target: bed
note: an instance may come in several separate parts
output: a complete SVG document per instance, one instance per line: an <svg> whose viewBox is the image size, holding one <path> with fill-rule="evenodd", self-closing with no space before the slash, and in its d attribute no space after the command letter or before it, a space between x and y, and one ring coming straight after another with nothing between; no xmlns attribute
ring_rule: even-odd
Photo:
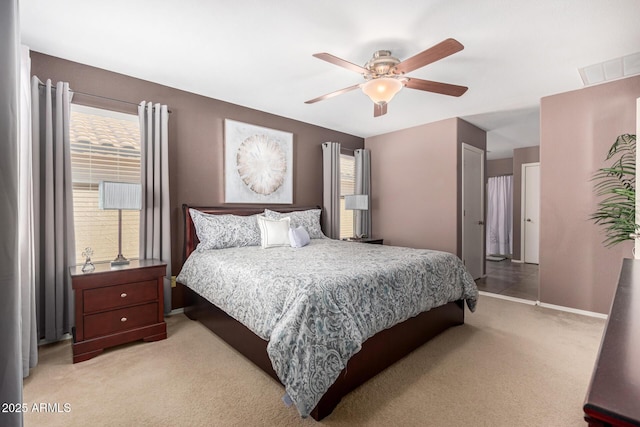
<svg viewBox="0 0 640 427"><path fill-rule="evenodd" d="M314 238L303 248L279 246L266 249L246 242L255 238L254 232L232 245L211 246L211 239L200 242L196 228L203 234L202 221L228 219L253 222L265 209L217 207L192 207L183 204L185 223L184 265L176 280L187 287L186 316L202 323L263 370L286 387L284 400L295 404L302 417L310 415L317 421L329 415L347 393L446 329L464 323L464 301L474 311L478 288L458 258L448 253L340 241L324 238L319 228L308 222L304 224ZM299 218L309 218L307 214L319 208L288 208L267 212L275 216L273 222ZM219 239L233 238L236 227L234 222Z"/></svg>

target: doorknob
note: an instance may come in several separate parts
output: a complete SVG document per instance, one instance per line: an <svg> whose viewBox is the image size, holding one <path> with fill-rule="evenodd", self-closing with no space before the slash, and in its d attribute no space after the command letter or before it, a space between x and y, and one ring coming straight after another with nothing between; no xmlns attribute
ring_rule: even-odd
<svg viewBox="0 0 640 427"><path fill-rule="evenodd" d="M481 219L479 222L478 220L478 225L484 225L484 223Z"/></svg>
<svg viewBox="0 0 640 427"><path fill-rule="evenodd" d="M531 222L533 221L529 218L527 218L526 220L527 222Z"/></svg>

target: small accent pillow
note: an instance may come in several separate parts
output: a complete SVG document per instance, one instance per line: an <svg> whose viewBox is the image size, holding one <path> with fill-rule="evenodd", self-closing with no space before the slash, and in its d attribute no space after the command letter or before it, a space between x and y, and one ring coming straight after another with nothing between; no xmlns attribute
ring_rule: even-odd
<svg viewBox="0 0 640 427"><path fill-rule="evenodd" d="M269 219L263 216L258 216L257 220L261 236L261 245L264 249L273 247L284 246L290 246L289 234L290 224L290 218L288 217L277 219Z"/></svg>
<svg viewBox="0 0 640 427"><path fill-rule="evenodd" d="M308 233L304 227L300 226L296 228L289 228L289 235L290 243L291 247L298 248L304 247L310 243L310 237Z"/></svg>
<svg viewBox="0 0 640 427"><path fill-rule="evenodd" d="M321 209L315 209L285 213L278 212L267 209L265 209L264 214L265 217L271 219L277 219L285 217L291 217L291 227L296 228L301 226L306 229L311 239L323 238L327 237L323 233L321 228L320 219Z"/></svg>
<svg viewBox="0 0 640 427"><path fill-rule="evenodd" d="M252 246L256 246L260 245L260 231L258 227L256 219L258 215L246 216L240 216L228 214L222 215L217 215L207 214L194 209L189 209L190 214L194 224L199 241L197 250L221 249L235 247Z"/></svg>

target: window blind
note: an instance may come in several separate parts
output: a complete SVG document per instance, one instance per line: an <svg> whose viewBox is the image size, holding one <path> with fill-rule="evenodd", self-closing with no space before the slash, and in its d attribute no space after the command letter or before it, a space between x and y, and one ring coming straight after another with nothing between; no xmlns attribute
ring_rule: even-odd
<svg viewBox="0 0 640 427"><path fill-rule="evenodd" d="M99 210L98 205L98 187L100 181L108 181L140 183L140 132L138 116L72 104L70 124L71 157L74 207L74 219L76 242L76 261L80 264L84 262L83 251L90 246L93 251L92 261L108 261L114 259L118 252L118 210ZM139 211L122 210L122 251L125 257L132 259L139 257Z"/></svg>
<svg viewBox="0 0 640 427"><path fill-rule="evenodd" d="M340 185L340 239L353 237L353 211L345 209L344 195L353 195L355 191L355 156L340 154L340 176L341 174Z"/></svg>

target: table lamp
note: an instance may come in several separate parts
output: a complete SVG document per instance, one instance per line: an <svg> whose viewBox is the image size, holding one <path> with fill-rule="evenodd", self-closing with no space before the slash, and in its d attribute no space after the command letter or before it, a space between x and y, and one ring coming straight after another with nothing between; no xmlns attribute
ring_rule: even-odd
<svg viewBox="0 0 640 427"><path fill-rule="evenodd" d="M353 224L353 233L354 237L359 239L368 236L362 235L357 235L356 230L356 211L364 211L368 210L369 200L368 195L344 195L345 203L345 210L353 210L354 219Z"/></svg>
<svg viewBox="0 0 640 427"><path fill-rule="evenodd" d="M99 208L103 210L118 210L118 256L111 262L111 266L128 265L130 261L122 255L122 210L141 210L141 185L136 183L100 181L99 185Z"/></svg>

